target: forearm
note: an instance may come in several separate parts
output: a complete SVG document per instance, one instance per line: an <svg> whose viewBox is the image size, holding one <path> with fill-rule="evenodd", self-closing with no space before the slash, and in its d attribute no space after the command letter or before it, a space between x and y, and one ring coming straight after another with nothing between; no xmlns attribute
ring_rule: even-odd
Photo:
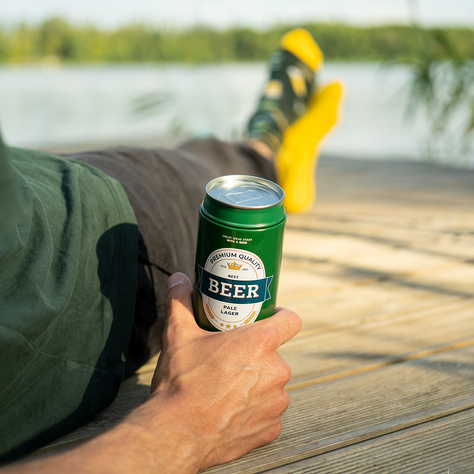
<svg viewBox="0 0 474 474"><path fill-rule="evenodd" d="M194 473L198 471L203 453L196 436L185 427L173 423L172 414L174 410L169 405L164 409L155 410L159 400L150 400L131 414L122 422L105 433L70 451L36 460L14 464L0 470L1 474L21 474L25 473L49 474L53 472L67 472L71 474L108 474L112 471L116 474L135 472L145 473Z"/></svg>

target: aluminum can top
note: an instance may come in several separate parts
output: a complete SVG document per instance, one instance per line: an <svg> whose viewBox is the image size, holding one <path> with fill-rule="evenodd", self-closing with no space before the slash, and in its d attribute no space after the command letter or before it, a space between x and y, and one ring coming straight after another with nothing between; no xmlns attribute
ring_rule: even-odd
<svg viewBox="0 0 474 474"><path fill-rule="evenodd" d="M200 209L208 218L224 225L246 228L253 228L268 227L279 224L286 219L286 213L283 206L284 192L282 188L275 183L263 178L244 175L229 175L216 178L209 182L206 187L206 196Z"/></svg>

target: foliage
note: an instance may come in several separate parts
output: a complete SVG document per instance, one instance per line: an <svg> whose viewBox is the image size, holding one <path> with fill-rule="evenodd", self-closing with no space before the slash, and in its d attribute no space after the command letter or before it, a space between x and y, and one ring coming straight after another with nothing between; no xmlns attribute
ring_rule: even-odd
<svg viewBox="0 0 474 474"><path fill-rule="evenodd" d="M416 35L416 47L412 53L397 61L409 67L411 75L411 89L407 111L413 116L417 111L425 114L429 127L422 151L429 160L453 161L462 161L471 150L471 144L474 133L474 61L464 45L458 40L457 31L439 29L423 30L414 18L411 29Z"/></svg>
<svg viewBox="0 0 474 474"><path fill-rule="evenodd" d="M235 27L227 30L218 30L207 27L198 27L177 31L144 24L133 24L111 31L104 31L90 25L72 25L59 18L51 18L37 25L20 24L9 28L0 28L0 62L7 63L32 62L51 60L66 62L110 63L115 62L189 62L257 61L265 60L274 48L282 34L295 26L305 26L315 37L329 60L380 60L395 59L415 54L419 48L419 32L407 26L358 27L341 24L312 23L301 25L282 25L263 31ZM450 52L434 39L437 34L441 33L460 54L466 57L474 58L474 30L462 29L428 30L422 30L433 38L426 46L435 59L449 58Z"/></svg>

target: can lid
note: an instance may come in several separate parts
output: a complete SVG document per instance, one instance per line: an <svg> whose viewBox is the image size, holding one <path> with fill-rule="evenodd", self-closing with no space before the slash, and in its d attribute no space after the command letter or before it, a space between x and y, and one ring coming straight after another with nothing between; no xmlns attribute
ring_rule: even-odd
<svg viewBox="0 0 474 474"><path fill-rule="evenodd" d="M217 178L208 183L206 190L207 194L214 199L232 207L243 209L260 208L265 208L274 206L284 200L284 192L282 188L276 184L266 179L252 176L240 175L231 175Z"/></svg>
<svg viewBox="0 0 474 474"><path fill-rule="evenodd" d="M282 188L273 182L260 177L241 175L229 175L216 178L209 182L206 188L206 197L202 206L202 211L212 219L227 225L249 228L257 228L275 225L286 219L286 214L283 206L284 192Z"/></svg>

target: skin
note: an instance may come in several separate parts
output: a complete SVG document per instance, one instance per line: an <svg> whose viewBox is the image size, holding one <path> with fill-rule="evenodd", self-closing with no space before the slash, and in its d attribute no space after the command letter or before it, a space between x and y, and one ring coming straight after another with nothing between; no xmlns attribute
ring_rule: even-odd
<svg viewBox="0 0 474 474"><path fill-rule="evenodd" d="M216 333L204 331L196 325L192 311L191 299L192 285L184 274L176 273L169 278L167 300L167 318L163 338L163 348L153 377L150 398L111 430L70 451L50 457L6 467L1 473L48 473L52 472L85 473L128 473L132 472L191 473L238 458L255 448L273 442L281 433L281 418L288 405L288 395L284 388L290 377L290 369L277 352L279 347L294 336L301 329L301 321L298 315L288 310L279 308L273 317L231 331Z"/></svg>
<svg viewBox="0 0 474 474"><path fill-rule="evenodd" d="M265 158L270 161L274 161L275 157L275 156L269 146L267 145L263 142L255 139L249 139L248 141L247 139L247 144L253 148Z"/></svg>

